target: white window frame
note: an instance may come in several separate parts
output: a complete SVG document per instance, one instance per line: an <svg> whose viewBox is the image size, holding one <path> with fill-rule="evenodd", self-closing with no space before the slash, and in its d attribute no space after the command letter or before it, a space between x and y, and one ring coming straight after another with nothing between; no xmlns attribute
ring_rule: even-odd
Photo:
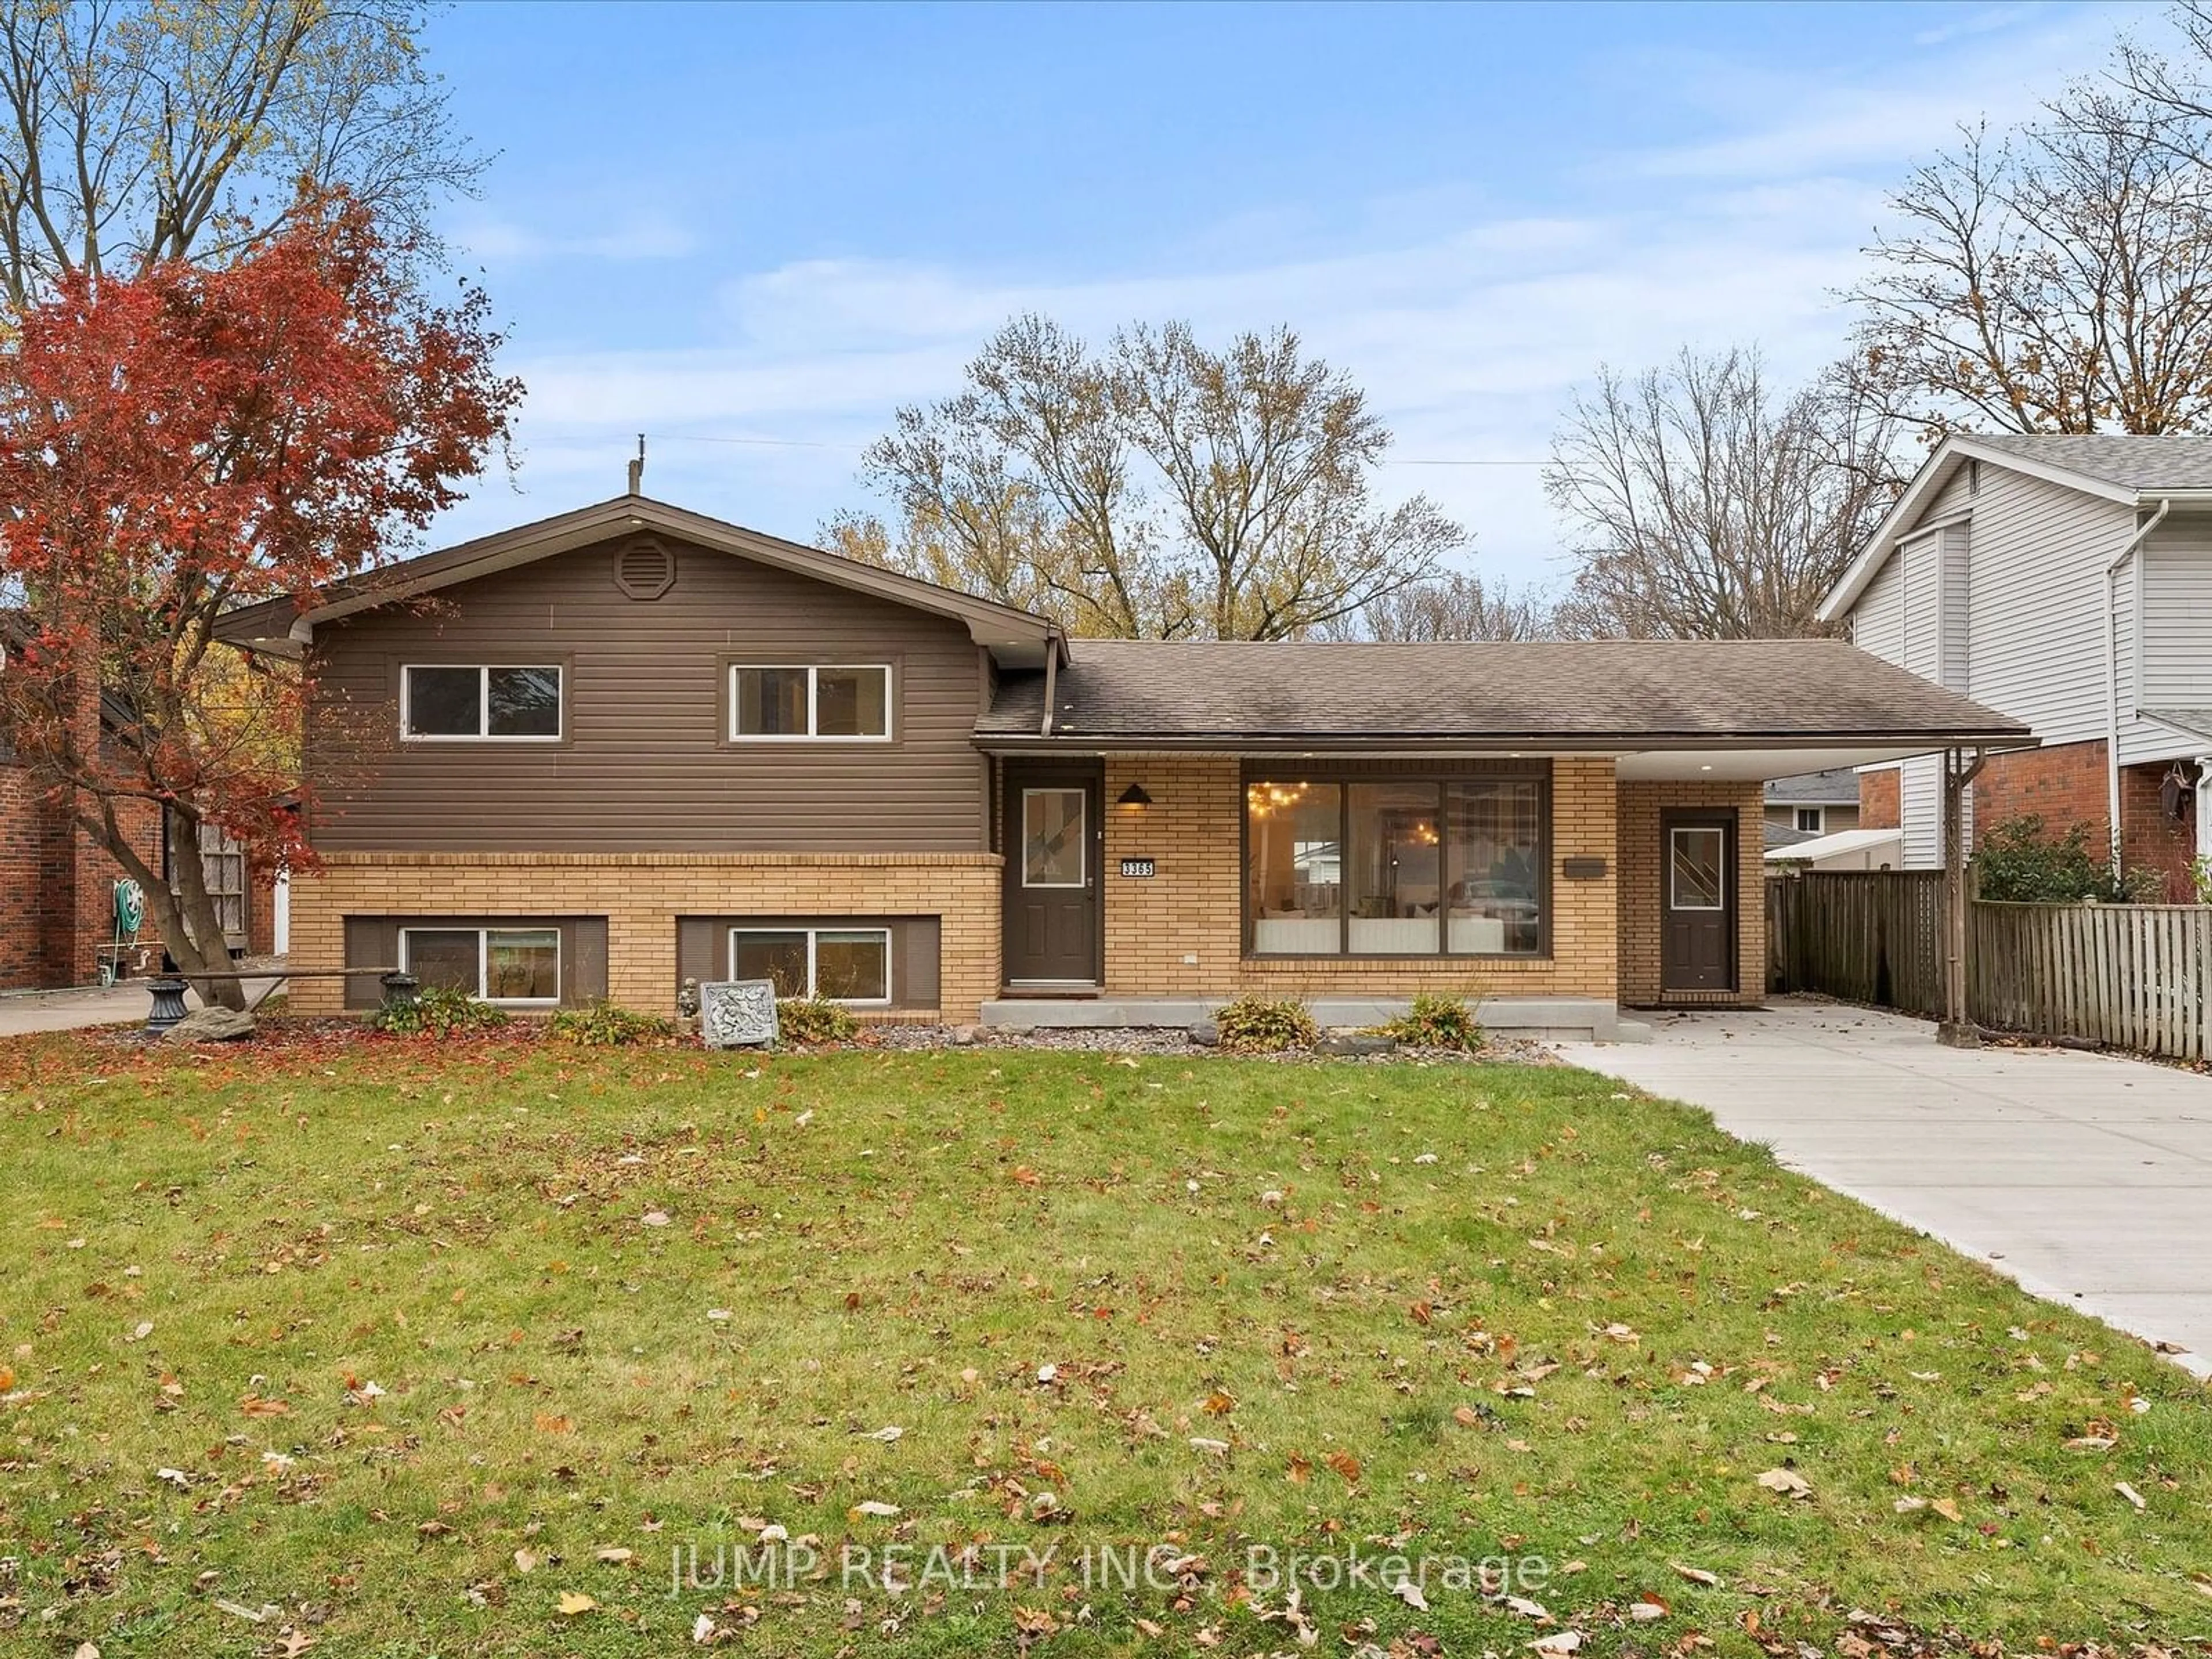
<svg viewBox="0 0 2212 1659"><path fill-rule="evenodd" d="M559 1006L563 969L561 928L531 926L469 927L425 923L399 929L400 967L403 972L412 974L410 935L418 933L476 933L477 943L476 988L471 994L477 1000L503 1007L554 1007ZM556 993L552 998L493 998L485 994L489 981L489 936L493 933L550 934L555 951Z"/></svg>
<svg viewBox="0 0 2212 1659"><path fill-rule="evenodd" d="M1825 832L1825 807L1818 805L1810 806L1800 805L1793 809L1793 824L1797 830L1818 835ZM1808 813L1813 821L1808 829L1804 820Z"/></svg>
<svg viewBox="0 0 2212 1659"><path fill-rule="evenodd" d="M828 923L781 926L732 926L728 931L726 958L731 979L738 979L737 944L739 936L803 935L806 942L806 997L815 999L818 988L817 939L823 933L870 935L881 939L883 945L884 994L879 998L830 998L843 1006L860 1007L888 1007L893 1001L894 956L890 927Z"/></svg>
<svg viewBox="0 0 2212 1659"><path fill-rule="evenodd" d="M816 664L746 661L727 665L728 738L733 744L831 743L836 744L890 743L896 727L895 672L892 664L881 662L841 662ZM741 672L796 672L803 670L807 675L806 706L808 730L803 733L744 733L738 729L741 704L737 675ZM885 730L880 733L822 733L818 732L818 676L823 671L873 670L884 675Z"/></svg>
<svg viewBox="0 0 2212 1659"><path fill-rule="evenodd" d="M1022 842L1020 852L1022 865L1020 884L1026 890L1049 891L1072 891L1090 887L1089 843L1092 828L1089 822L1090 792L1085 785L1027 786L1023 789L1020 823ZM1035 796L1074 794L1079 798L1081 824L1078 838L1079 866L1077 879L1068 882L1033 882L1030 880L1027 858L1029 838L1028 805Z"/></svg>
<svg viewBox="0 0 2212 1659"><path fill-rule="evenodd" d="M542 662L423 662L401 665L399 726L402 742L416 744L557 744L566 738L567 669L565 664ZM479 732L473 734L416 733L411 729L411 675L416 670L473 670L478 674ZM490 715L489 686L491 671L519 669L552 672L556 678L556 731L550 734L493 734L489 729Z"/></svg>
<svg viewBox="0 0 2212 1659"><path fill-rule="evenodd" d="M1722 914L1728 909L1728 835L1723 826L1710 823L1686 823L1669 826L1668 846L1668 908L1689 914ZM1680 837L1695 835L1711 835L1719 839L1720 856L1716 866L1717 883L1716 902L1689 904L1681 902L1679 884L1680 865L1674 850Z"/></svg>

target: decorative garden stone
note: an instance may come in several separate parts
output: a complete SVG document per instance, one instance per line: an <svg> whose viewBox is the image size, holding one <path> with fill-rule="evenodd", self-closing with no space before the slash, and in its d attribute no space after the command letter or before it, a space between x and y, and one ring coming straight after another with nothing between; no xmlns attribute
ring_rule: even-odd
<svg viewBox="0 0 2212 1659"><path fill-rule="evenodd" d="M772 1046L778 1033L775 989L773 981L708 981L699 985L702 1033L707 1047L716 1048Z"/></svg>

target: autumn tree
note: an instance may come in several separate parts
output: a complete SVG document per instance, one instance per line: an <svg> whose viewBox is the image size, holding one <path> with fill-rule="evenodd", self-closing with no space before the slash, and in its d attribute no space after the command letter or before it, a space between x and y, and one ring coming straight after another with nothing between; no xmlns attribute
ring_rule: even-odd
<svg viewBox="0 0 2212 1659"><path fill-rule="evenodd" d="M1895 424L1838 376L1791 392L1772 386L1756 350L1684 351L1668 367L1632 376L1602 369L1591 390L1577 396L1553 444L1543 486L1565 524L1577 571L1553 625L1570 635L1657 638L1759 638L1820 632L1815 610L1897 493Z"/></svg>
<svg viewBox="0 0 2212 1659"><path fill-rule="evenodd" d="M2158 434L2202 431L2212 424L2212 112L2192 81L2161 58L2124 48L2119 77L2078 84L2034 120L2004 132L1965 128L1959 144L1916 169L1888 198L1889 222L1869 251L1872 269L1848 295L1857 309L1852 368L1865 390L1888 410L1932 433L1962 427L2023 432ZM2202 47L2212 44L2212 20L2191 8Z"/></svg>
<svg viewBox="0 0 2212 1659"><path fill-rule="evenodd" d="M1468 641L1505 642L1555 638L1559 624L1553 600L1537 590L1484 580L1478 574L1462 570L1447 570L1380 597L1319 630L1328 638L1389 641Z"/></svg>
<svg viewBox="0 0 2212 1659"><path fill-rule="evenodd" d="M1374 499L1373 477L1391 437L1346 374L1307 355L1291 330L1243 334L1214 349L1182 324L1125 328L1097 352L1048 319L1032 315L1010 322L969 365L963 389L937 404L905 408L864 458L863 479L892 502L891 521L847 514L827 527L832 545L967 591L1054 613L1074 633L1127 637L1270 639L1299 636L1425 578L1466 534L1425 496L1388 506Z"/></svg>
<svg viewBox="0 0 2212 1659"><path fill-rule="evenodd" d="M0 289L19 307L53 294L67 274L137 276L161 261L223 262L283 228L315 190L343 189L385 228L393 247L427 248L429 210L452 191L470 188L482 165L453 132L443 87L425 65L418 46L426 9L408 0L0 0Z"/></svg>
<svg viewBox="0 0 2212 1659"><path fill-rule="evenodd" d="M62 272L53 298L22 313L12 349L0 357L0 560L33 599L27 639L0 672L0 716L21 764L73 808L82 831L142 885L167 947L189 975L223 966L225 941L195 855L174 858L175 892L142 855L124 821L134 802L170 814L183 854L210 823L297 867L313 867L289 802L300 786L280 734L298 729L306 688L301 675L244 671L216 641L217 620L231 607L283 597L308 607L333 583L378 560L394 531L426 525L505 437L520 386L495 374L483 295L465 288L450 307L426 303L364 207L337 199L288 214L285 228L219 268L159 259L132 277ZM115 716L104 738L92 688L104 688Z"/></svg>

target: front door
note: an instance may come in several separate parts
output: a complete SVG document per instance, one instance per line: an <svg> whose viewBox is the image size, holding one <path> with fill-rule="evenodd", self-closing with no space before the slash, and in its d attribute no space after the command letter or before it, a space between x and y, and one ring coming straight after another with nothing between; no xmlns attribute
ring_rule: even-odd
<svg viewBox="0 0 2212 1659"><path fill-rule="evenodd" d="M1100 811L1103 773L1099 766L1029 765L1009 762L1006 770L1003 846L1006 852L1004 975L1010 987L1091 990L1100 980L1103 827Z"/></svg>
<svg viewBox="0 0 2212 1659"><path fill-rule="evenodd" d="M1671 992L1729 992L1737 988L1735 946L1737 885L1734 814L1667 813L1661 830L1662 989Z"/></svg>

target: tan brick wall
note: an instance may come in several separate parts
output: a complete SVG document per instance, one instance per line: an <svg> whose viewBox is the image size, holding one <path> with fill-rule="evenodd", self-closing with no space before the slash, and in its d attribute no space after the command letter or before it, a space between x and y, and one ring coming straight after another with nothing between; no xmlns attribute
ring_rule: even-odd
<svg viewBox="0 0 2212 1659"><path fill-rule="evenodd" d="M659 1013L672 1012L676 986L676 918L684 915L936 915L941 918L940 1012L946 1021L969 1022L1000 987L1000 857L994 854L623 854L350 853L326 854L321 873L293 883L291 963L299 969L343 966L343 919L348 915L603 915L608 920L609 997L623 1006ZM291 989L290 1005L296 1012L331 1013L342 1006L338 981L302 980Z"/></svg>
<svg viewBox="0 0 2212 1659"><path fill-rule="evenodd" d="M1765 925L1762 786L1758 782L1624 781L1620 787L1618 861L1620 873L1618 927L1621 945L1618 1000L1626 1006L1753 1006L1764 1000L1765 969ZM1661 992L1661 814L1668 807L1735 808L1737 813L1739 989L1733 994Z"/></svg>
<svg viewBox="0 0 2212 1659"><path fill-rule="evenodd" d="M1112 995L1224 995L1247 990L1275 996L1402 995L1425 989L1468 995L1615 995L1614 786L1611 758L1567 758L1553 763L1552 956L1528 960L1433 958L1249 961L1242 957L1241 771L1236 757L1121 754L1106 757L1105 990ZM1585 855L1607 860L1602 879L1567 881L1559 874L1561 860ZM1152 857L1158 871L1151 878L1124 878L1117 873L1123 857ZM1153 804L1137 809L1115 804L1131 782L1142 784Z"/></svg>

